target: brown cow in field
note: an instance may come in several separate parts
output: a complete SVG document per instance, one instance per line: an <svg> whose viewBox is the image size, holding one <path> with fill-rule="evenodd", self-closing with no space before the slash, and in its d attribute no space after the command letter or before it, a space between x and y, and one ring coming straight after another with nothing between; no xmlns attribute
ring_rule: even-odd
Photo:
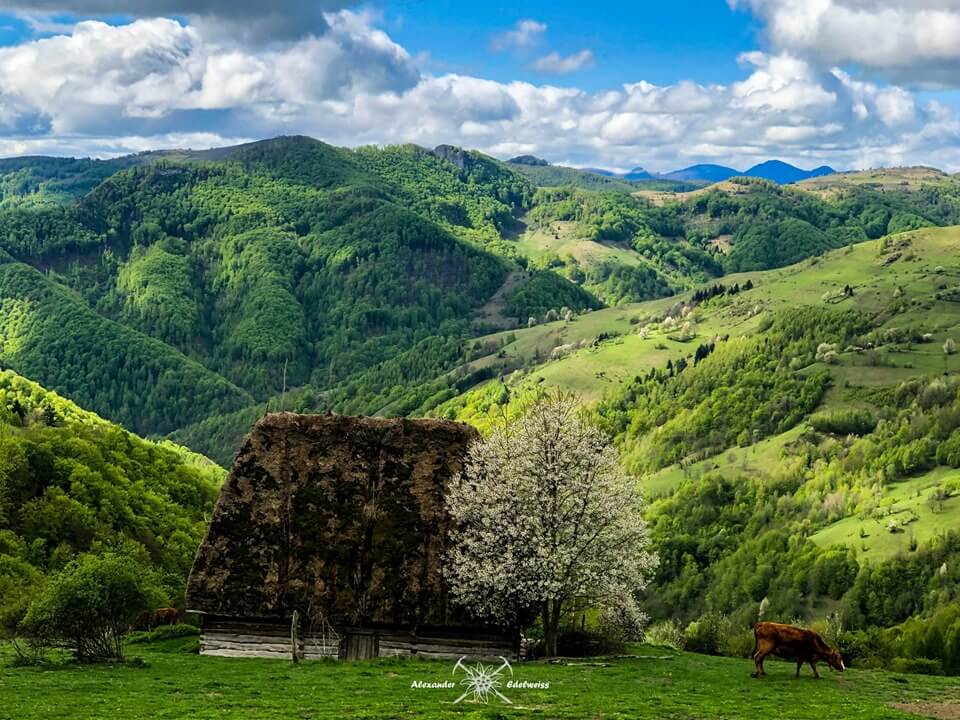
<svg viewBox="0 0 960 720"><path fill-rule="evenodd" d="M760 622L754 625L755 643L753 654L756 669L752 677L764 676L763 660L770 654L789 659L797 659L796 677L799 678L801 667L805 662L810 664L815 678L819 678L816 663L821 660L826 661L834 669L841 672L845 670L845 666L839 653L825 643L821 636L816 632L798 627L774 622Z"/></svg>
<svg viewBox="0 0 960 720"><path fill-rule="evenodd" d="M159 608L154 612L153 623L154 626L169 625L175 625L178 621L178 609L166 607L168 608Z"/></svg>

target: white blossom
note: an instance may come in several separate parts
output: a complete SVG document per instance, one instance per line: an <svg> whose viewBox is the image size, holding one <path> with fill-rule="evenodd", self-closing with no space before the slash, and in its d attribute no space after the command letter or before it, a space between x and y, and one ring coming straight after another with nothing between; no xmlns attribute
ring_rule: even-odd
<svg viewBox="0 0 960 720"><path fill-rule="evenodd" d="M574 601L600 607L623 600L624 588L635 593L643 588L658 559L648 548L648 530L642 515L642 501L636 480L623 471L617 453L600 431L589 422L573 397L557 392L544 396L511 424L502 426L470 449L463 473L452 481L446 500L455 526L451 536L448 571L454 598L477 614L506 624L523 623L539 612L544 624L548 653L556 653L556 630L564 613Z"/></svg>

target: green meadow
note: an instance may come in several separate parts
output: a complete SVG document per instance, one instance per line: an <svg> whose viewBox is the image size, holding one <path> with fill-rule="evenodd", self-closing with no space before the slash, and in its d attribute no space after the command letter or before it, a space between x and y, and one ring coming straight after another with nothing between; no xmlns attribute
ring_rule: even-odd
<svg viewBox="0 0 960 720"><path fill-rule="evenodd" d="M866 516L853 516L842 519L811 536L811 540L824 547L841 544L855 549L860 558L870 560L881 559L909 552L912 545L927 543L946 529L960 527L960 496L951 496L938 503L931 503L930 498L933 492L948 482L960 479L960 470L938 468L932 472L894 484L884 489L879 512ZM897 523L897 532L890 532L889 525L891 520Z"/></svg>
<svg viewBox="0 0 960 720"><path fill-rule="evenodd" d="M464 677L451 675L453 662L417 660L382 660L363 662L304 662L296 665L282 661L207 657L195 654L195 637L130 647L130 655L141 659L132 663L90 666L71 664L16 668L9 666L10 649L0 649L0 718L12 720L122 720L137 718L205 720L235 718L295 719L336 718L626 718L722 720L750 720L767 717L789 720L836 718L871 720L918 717L956 717L960 709L960 685L957 678L931 677L852 669L841 675L824 669L821 680L814 680L807 669L795 680L792 663L768 662L766 679L751 679L751 661L684 653L661 647L638 646L631 657L516 663L513 680L549 683L549 689L501 689L511 705L495 699L486 704L454 701L463 689L414 689L413 682L439 683Z"/></svg>
<svg viewBox="0 0 960 720"><path fill-rule="evenodd" d="M943 372L945 367L941 344L958 330L960 319L957 303L934 298L938 291L960 286L960 270L956 262L960 248L960 228L940 228L904 233L909 242L898 259L889 263L890 254L880 255L881 241L872 241L845 248L781 269L729 275L720 281L727 287L752 281L754 288L733 297L718 298L692 312L694 336L678 341L676 332L659 328L643 334L642 329L690 294L603 309L579 316L569 323L559 321L483 337L480 342L507 343L501 350L507 359L534 365L522 382L532 385L559 386L579 393L588 401L596 400L635 376L692 354L698 344L720 335L754 335L772 310L799 305L851 308L881 316L881 328L922 328L931 334L930 343L908 347L898 343L880 347L876 354L841 353L841 363L830 370L839 381L847 379L860 385L888 385L923 374ZM549 359L554 347L588 342L561 359ZM475 368L495 361L493 356L470 363ZM840 297L847 284L853 289L853 297Z"/></svg>

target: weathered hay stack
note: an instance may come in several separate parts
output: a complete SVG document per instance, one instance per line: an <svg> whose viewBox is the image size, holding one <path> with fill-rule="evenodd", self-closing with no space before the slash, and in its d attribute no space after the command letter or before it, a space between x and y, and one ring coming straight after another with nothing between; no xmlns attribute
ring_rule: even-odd
<svg viewBox="0 0 960 720"><path fill-rule="evenodd" d="M246 439L223 487L188 581L187 608L202 615L201 651L206 654L305 657L332 655L349 658L412 653L443 656L516 654L514 635L479 625L450 602L442 571L449 523L443 500L446 483L460 470L475 429L449 421L313 416L279 413L263 417Z"/></svg>

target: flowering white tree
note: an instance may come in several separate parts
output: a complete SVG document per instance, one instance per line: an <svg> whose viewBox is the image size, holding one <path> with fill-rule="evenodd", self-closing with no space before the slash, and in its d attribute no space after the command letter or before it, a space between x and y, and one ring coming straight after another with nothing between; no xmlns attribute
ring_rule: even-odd
<svg viewBox="0 0 960 720"><path fill-rule="evenodd" d="M446 500L453 522L448 570L454 599L480 616L508 623L522 622L537 613L542 619L548 655L556 655L558 630L564 614L574 602L606 607L620 603L643 588L658 559L648 548L648 530L641 513L642 503L636 480L622 470L617 453L601 432L592 425L572 396L556 392L542 397L517 420L501 426L470 449L463 473L450 484Z"/></svg>

